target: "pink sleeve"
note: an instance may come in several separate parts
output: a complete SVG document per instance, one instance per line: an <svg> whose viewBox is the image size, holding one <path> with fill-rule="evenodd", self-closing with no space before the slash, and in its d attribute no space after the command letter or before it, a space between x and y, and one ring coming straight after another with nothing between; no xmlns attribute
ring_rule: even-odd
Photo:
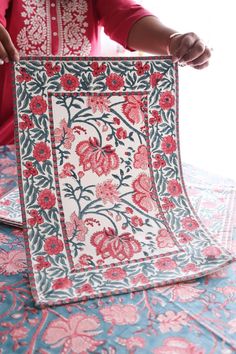
<svg viewBox="0 0 236 354"><path fill-rule="evenodd" d="M6 26L6 19L5 17L6 11L8 8L11 0L0 0L0 22L5 28Z"/></svg>
<svg viewBox="0 0 236 354"><path fill-rule="evenodd" d="M127 43L129 32L133 25L140 19L146 16L154 15L132 0L95 0L96 8L98 16L100 23L104 28L105 32L109 37L122 45L127 49Z"/></svg>

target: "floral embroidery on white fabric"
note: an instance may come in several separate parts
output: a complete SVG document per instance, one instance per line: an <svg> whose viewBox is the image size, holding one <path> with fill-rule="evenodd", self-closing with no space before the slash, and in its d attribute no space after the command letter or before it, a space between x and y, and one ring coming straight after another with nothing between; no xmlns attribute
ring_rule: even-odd
<svg viewBox="0 0 236 354"><path fill-rule="evenodd" d="M59 38L59 46L58 53L53 53L53 54L64 55L89 55L91 50L91 44L86 34L88 25L87 18L88 6L86 0L62 0L57 2L57 19ZM52 55L51 40L52 33L50 23L51 19L50 8L50 0L44 0L37 1L29 0L22 0L22 5L25 11L21 14L24 19L24 26L18 34L17 37L17 44L19 49L20 55Z"/></svg>

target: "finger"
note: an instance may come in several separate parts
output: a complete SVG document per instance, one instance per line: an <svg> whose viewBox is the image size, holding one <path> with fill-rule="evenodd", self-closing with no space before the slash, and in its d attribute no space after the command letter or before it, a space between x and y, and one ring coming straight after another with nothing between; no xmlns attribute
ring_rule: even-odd
<svg viewBox="0 0 236 354"><path fill-rule="evenodd" d="M203 69L209 66L209 62L205 62L204 64L200 65L193 66L193 68L198 70Z"/></svg>
<svg viewBox="0 0 236 354"><path fill-rule="evenodd" d="M197 40L196 40L192 47L191 47L185 55L181 58L180 62L183 62L181 61L188 63L188 62L192 62L196 59L198 58L205 52L206 48L205 44L199 39Z"/></svg>
<svg viewBox="0 0 236 354"><path fill-rule="evenodd" d="M6 63L10 60L8 60L8 56L6 51L1 43L0 44L0 63L1 65L4 64L5 61Z"/></svg>
<svg viewBox="0 0 236 354"><path fill-rule="evenodd" d="M193 33L188 33L184 35L183 34L182 38L177 36L176 41L180 41L179 42L175 51L174 52L174 56L178 58L178 60L181 60L189 51L193 46L198 39L198 37Z"/></svg>
<svg viewBox="0 0 236 354"><path fill-rule="evenodd" d="M209 60L211 56L211 52L209 48L206 48L202 54L195 59L191 61L188 61L187 64L193 66L197 66L202 65L209 61Z"/></svg>
<svg viewBox="0 0 236 354"><path fill-rule="evenodd" d="M18 52L15 47L13 43L9 34L3 26L1 24L0 31L0 41L5 49L6 50L8 59L13 61L17 61L19 60L19 56Z"/></svg>

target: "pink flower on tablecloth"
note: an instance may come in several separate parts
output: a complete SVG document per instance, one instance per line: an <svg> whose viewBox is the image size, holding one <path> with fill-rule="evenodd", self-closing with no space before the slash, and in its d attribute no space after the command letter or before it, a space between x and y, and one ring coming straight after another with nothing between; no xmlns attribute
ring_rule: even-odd
<svg viewBox="0 0 236 354"><path fill-rule="evenodd" d="M8 251L4 250L0 250L0 274L5 274L7 275L16 274L26 270L26 258L25 254L26 253L21 250L12 250Z"/></svg>
<svg viewBox="0 0 236 354"><path fill-rule="evenodd" d="M158 259L154 264L157 269L161 271L171 271L175 269L177 265L175 261L169 257L165 257Z"/></svg>
<svg viewBox="0 0 236 354"><path fill-rule="evenodd" d="M77 289L76 288L76 292L79 296L81 294L86 295L83 293L86 293L90 295L92 295L94 293L94 289L93 288L89 283L86 283L84 284Z"/></svg>
<svg viewBox="0 0 236 354"><path fill-rule="evenodd" d="M157 348L153 350L153 354L206 354L204 350L200 349L199 348L199 347L187 340L183 338L179 337L172 337L164 340L162 345Z"/></svg>
<svg viewBox="0 0 236 354"><path fill-rule="evenodd" d="M193 231L199 228L199 224L198 223L195 219L190 216L188 217L186 217L181 220L182 225L185 230L189 231Z"/></svg>
<svg viewBox="0 0 236 354"><path fill-rule="evenodd" d="M116 342L125 347L129 352L130 353L134 353L135 348L144 348L145 346L145 339L141 337L135 336L127 338L125 338L117 337Z"/></svg>
<svg viewBox="0 0 236 354"><path fill-rule="evenodd" d="M165 161L160 154L156 154L154 158L155 160L153 161L153 165L154 169L160 169L166 166L166 162Z"/></svg>
<svg viewBox="0 0 236 354"><path fill-rule="evenodd" d="M156 73L152 73L150 76L150 83L153 89L156 85L157 87L158 82L162 79L163 75L163 74L159 72L154 72Z"/></svg>
<svg viewBox="0 0 236 354"><path fill-rule="evenodd" d="M185 244L189 243L192 239L192 237L188 234L184 232L180 232L178 236L178 241L183 244Z"/></svg>
<svg viewBox="0 0 236 354"><path fill-rule="evenodd" d="M114 268L107 269L104 273L104 278L110 280L118 281L123 280L125 279L127 275L126 271L122 268L118 267L112 267Z"/></svg>
<svg viewBox="0 0 236 354"><path fill-rule="evenodd" d="M181 195L182 191L182 188L180 184L177 180L173 179L167 182L167 190L169 194L173 197L177 197L177 196Z"/></svg>
<svg viewBox="0 0 236 354"><path fill-rule="evenodd" d="M97 198L101 198L102 201L105 205L108 201L109 202L113 204L116 202L117 202L120 200L119 195L119 193L117 189L118 186L110 179L111 180L105 180L105 181L101 183L96 185L96 196Z"/></svg>
<svg viewBox="0 0 236 354"><path fill-rule="evenodd" d="M165 136L162 141L161 143L161 147L162 151L166 154L171 154L175 151L176 151L177 146L176 143L175 139L170 135L169 136Z"/></svg>
<svg viewBox="0 0 236 354"><path fill-rule="evenodd" d="M163 202L162 207L163 210L166 211L170 210L171 209L175 208L175 205L172 200L166 197L163 197L162 202Z"/></svg>
<svg viewBox="0 0 236 354"><path fill-rule="evenodd" d="M157 110L153 110L151 113L152 115L153 116L149 118L149 123L150 125L159 124L162 122L162 118L158 111Z"/></svg>
<svg viewBox="0 0 236 354"><path fill-rule="evenodd" d="M98 346L102 345L104 341L93 339L97 335L102 331L99 330L100 322L96 316L89 316L79 313L81 314L74 314L70 316L64 318L60 318L50 322L47 327L42 337L43 342L49 345L53 348L58 348L63 346L63 349L59 351L66 353L70 351L74 353L85 353L92 352L96 350Z"/></svg>
<svg viewBox="0 0 236 354"><path fill-rule="evenodd" d="M136 227L141 226L143 225L143 221L142 218L141 218L136 215L135 215L131 217L131 224Z"/></svg>
<svg viewBox="0 0 236 354"><path fill-rule="evenodd" d="M37 115L41 115L45 113L47 109L47 104L46 102L42 96L34 96L31 100L29 107L33 114Z"/></svg>
<svg viewBox="0 0 236 354"><path fill-rule="evenodd" d="M171 332L169 331L177 332L181 330L183 326L187 325L188 323L188 315L183 311L176 312L172 311L168 311L163 314L160 314L157 318L160 324L160 330L162 333Z"/></svg>
<svg viewBox="0 0 236 354"><path fill-rule="evenodd" d="M140 169L139 168L144 170L148 168L148 154L147 147L144 145L140 145L138 148L137 152L134 155L134 162L133 164L134 168Z"/></svg>
<svg viewBox="0 0 236 354"><path fill-rule="evenodd" d="M64 90L69 91L73 91L77 89L79 85L79 81L77 77L71 74L65 74L60 78L60 82Z"/></svg>
<svg viewBox="0 0 236 354"><path fill-rule="evenodd" d="M113 91L117 91L121 89L124 85L124 81L123 77L117 74L113 73L108 76L107 76L106 80L106 84L109 90Z"/></svg>
<svg viewBox="0 0 236 354"><path fill-rule="evenodd" d="M175 98L173 94L169 91L167 91L160 94L159 104L162 109L165 110L169 109L174 106L175 102Z"/></svg>
<svg viewBox="0 0 236 354"><path fill-rule="evenodd" d="M37 197L38 204L41 208L45 210L46 209L50 209L55 206L56 200L56 198L54 194L48 189L45 189L40 192L39 191L38 199Z"/></svg>
<svg viewBox="0 0 236 354"><path fill-rule="evenodd" d="M131 278L131 283L135 285L139 284L146 285L144 284L149 284L150 281L149 280L144 274L140 273Z"/></svg>
<svg viewBox="0 0 236 354"><path fill-rule="evenodd" d="M74 211L70 216L70 221L66 222L66 229L68 238L71 239L75 237L77 241L79 241L83 242L88 231L88 229L85 225L83 220L79 219L79 218Z"/></svg>
<svg viewBox="0 0 236 354"><path fill-rule="evenodd" d="M54 136L56 145L57 144L62 144L67 149L71 149L72 143L75 140L75 136L73 132L73 129L69 127L68 126L65 119L62 119L60 123L60 128L56 128L54 131Z"/></svg>
<svg viewBox="0 0 236 354"><path fill-rule="evenodd" d="M41 270L47 268L51 266L51 263L45 260L47 259L43 256L37 256L36 259L37 264L35 265L35 269L37 270Z"/></svg>
<svg viewBox="0 0 236 354"><path fill-rule="evenodd" d="M21 325L20 327L16 327L11 330L10 333L11 336L14 341L23 340L27 335L29 331L30 330L26 328Z"/></svg>
<svg viewBox="0 0 236 354"><path fill-rule="evenodd" d="M66 277L62 277L64 278L59 278L55 280L52 281L52 287L54 290L63 289L70 289L72 286L72 281Z"/></svg>
<svg viewBox="0 0 236 354"><path fill-rule="evenodd" d="M158 234L156 238L158 248L171 248L175 246L175 244L169 231L165 229L162 229L158 231Z"/></svg>
<svg viewBox="0 0 236 354"><path fill-rule="evenodd" d="M183 302L187 302L192 301L199 297L203 292L204 294L204 290L198 288L199 283L197 282L193 282L195 283L185 283L173 284L173 286L169 287L170 286L166 287L170 290L171 296L171 300L174 301Z"/></svg>
<svg viewBox="0 0 236 354"><path fill-rule="evenodd" d="M80 256L79 259L79 264L82 266L87 266L91 265L91 260L92 262L93 258L91 255L84 254Z"/></svg>
<svg viewBox="0 0 236 354"><path fill-rule="evenodd" d="M62 241L56 236L50 236L45 240L44 247L45 252L49 255L56 255L62 252L64 248L64 245Z"/></svg>
<svg viewBox="0 0 236 354"><path fill-rule="evenodd" d="M75 166L73 164L69 163L65 163L63 166L63 169L61 173L59 174L60 178L64 178L68 177L72 175L72 171L75 170Z"/></svg>
<svg viewBox="0 0 236 354"><path fill-rule="evenodd" d="M129 304L128 305L114 304L114 305L106 307L100 309L100 313L103 315L104 321L110 323L114 325L131 325L136 324L139 320L139 315L136 306Z"/></svg>
<svg viewBox="0 0 236 354"><path fill-rule="evenodd" d="M195 266L197 265L193 263L188 263L187 265L182 268L183 272L187 273L200 271L199 267Z"/></svg>
<svg viewBox="0 0 236 354"><path fill-rule="evenodd" d="M150 177L147 175L143 173L144 174L141 174L133 181L132 186L134 190L134 192L132 196L133 202L146 212L156 210L157 206L156 202L152 199L151 194L151 190L152 186Z"/></svg>
<svg viewBox="0 0 236 354"><path fill-rule="evenodd" d="M119 165L119 158L114 148L110 145L100 146L98 139L96 137L92 137L88 140L82 141L76 146L76 152L79 157L80 161L80 165L82 165L84 171L92 170L94 172L99 176L103 175L107 175L113 170L117 169Z"/></svg>
<svg viewBox="0 0 236 354"><path fill-rule="evenodd" d="M51 154L51 151L49 147L46 143L42 142L38 143L36 143L33 150L33 157L39 162L43 162L50 158Z"/></svg>
<svg viewBox="0 0 236 354"><path fill-rule="evenodd" d="M122 106L122 110L127 119L134 125L134 124L138 124L144 121L144 114L142 110L143 107L142 96L138 95L127 95L129 96L125 96L125 102Z"/></svg>
<svg viewBox="0 0 236 354"><path fill-rule="evenodd" d="M127 137L127 132L123 127L119 127L116 131L116 136L119 140L126 139Z"/></svg>
<svg viewBox="0 0 236 354"><path fill-rule="evenodd" d="M110 110L109 106L110 104L109 98L105 96L99 95L92 95L94 96L89 96L87 99L87 105L92 108L92 112L95 113L97 110L102 113L105 111L109 112Z"/></svg>
<svg viewBox="0 0 236 354"><path fill-rule="evenodd" d="M91 245L96 248L97 255L100 255L104 259L111 257L117 259L121 261L127 259L132 259L133 255L141 251L141 246L139 242L135 239L133 235L127 232L122 234L117 234L113 228L109 227L104 229L93 234L91 238Z"/></svg>
<svg viewBox="0 0 236 354"><path fill-rule="evenodd" d="M104 63L99 66L100 65L96 62L94 62L91 65L92 70L93 68L93 74L95 77L98 76L106 71L106 67L107 67Z"/></svg>
<svg viewBox="0 0 236 354"><path fill-rule="evenodd" d="M222 252L219 247L215 246L207 246L209 247L205 247L202 252L205 257L206 255L206 257L214 259L219 257L222 253Z"/></svg>

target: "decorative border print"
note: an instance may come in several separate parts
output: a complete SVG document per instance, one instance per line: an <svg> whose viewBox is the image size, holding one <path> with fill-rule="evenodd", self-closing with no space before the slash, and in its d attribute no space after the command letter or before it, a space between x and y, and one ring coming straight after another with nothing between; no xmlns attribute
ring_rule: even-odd
<svg viewBox="0 0 236 354"><path fill-rule="evenodd" d="M182 176L178 136L178 89L177 66L173 64L170 57L147 57L141 58L24 58L14 65L14 77L16 96L16 136L19 178L25 229L25 240L32 292L36 303L41 306L65 303L114 294L129 292L191 279L210 273L232 261L232 256L212 239L198 219L187 198Z"/></svg>
<svg viewBox="0 0 236 354"><path fill-rule="evenodd" d="M1 198L0 199L0 222L14 226L21 227L22 227L22 220L21 211L20 198L18 186L16 187L15 187L7 193Z"/></svg>

